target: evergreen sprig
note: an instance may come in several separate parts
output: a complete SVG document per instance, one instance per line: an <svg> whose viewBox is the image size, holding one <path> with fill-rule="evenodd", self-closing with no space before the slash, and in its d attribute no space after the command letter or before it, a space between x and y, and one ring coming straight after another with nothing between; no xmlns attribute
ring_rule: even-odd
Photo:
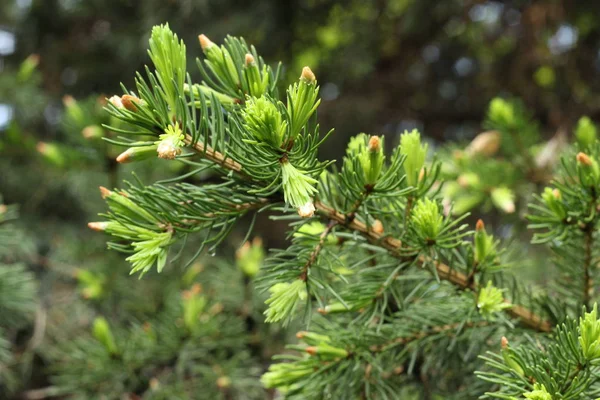
<svg viewBox="0 0 600 400"><path fill-rule="evenodd" d="M480 220L472 231L465 222L468 216L441 198L442 166L416 131L402 133L399 146L386 153L382 136L361 134L350 141L341 170L316 156L327 135L321 135L316 119L319 91L314 73L307 67L281 98L277 91L278 77L243 40L229 37L221 47L202 34L199 39L205 58L198 62L203 81L194 83L190 74L182 76L185 47L165 25L154 29L151 50L155 70L136 75L137 96L127 89L108 106L108 112L131 128L117 130L123 137L112 142L129 147L119 161L135 161L157 153L157 157L179 160L195 169L181 177L148 186L137 184L105 196L111 211L103 216L108 220L90 225L124 240L110 246L130 253L134 271L147 271L156 263L160 271L166 264L170 247L179 246L194 232L205 236L196 257L207 244L213 251L242 216L270 209L274 219L290 220L289 248L272 250L257 281L267 295L266 321L287 324L300 314L319 328L298 335L303 344L289 346L302 354L273 365L262 380L266 387L280 389L287 397L394 398L404 388L429 375L437 380L435 390L440 393L459 391L469 398L491 391L484 381L498 385L498 396L577 398L571 396L594 393L590 372L567 362L576 329L558 300L516 283L507 269L507 252ZM542 231L534 237L537 243L551 243L566 272L569 264L582 265L582 277L573 271L563 286L563 292L582 296L583 301L573 300L573 311L594 299L591 276L596 258L594 237L600 176L597 145L590 144L591 126L583 120L577 137L586 147L563 164L564 172L533 206L532 228ZM563 359L548 361L547 368L558 368L563 378L575 374L567 386L539 378L521 380L505 368L520 368L532 377L545 369L536 363L537 350L526 344L522 353L509 351L485 359L511 379L483 371L478 382L469 375L453 376L453 369L470 372L480 367L476 355L490 349L491 338L527 329L537 340L548 341ZM489 127L499 131L504 152L516 158L525 171L532 172L536 165L529 148L537 142L535 125L520 104L499 99L490 104ZM514 194L508 186L499 184L488 193L494 205L508 213L515 211ZM594 342L596 316L592 313L582 319L581 342L588 355L596 353ZM200 173L212 173L217 181L192 184L176 182ZM563 322L553 341L546 336L554 323ZM527 143L519 144L520 131L526 132ZM189 307L202 309L202 300Z"/></svg>

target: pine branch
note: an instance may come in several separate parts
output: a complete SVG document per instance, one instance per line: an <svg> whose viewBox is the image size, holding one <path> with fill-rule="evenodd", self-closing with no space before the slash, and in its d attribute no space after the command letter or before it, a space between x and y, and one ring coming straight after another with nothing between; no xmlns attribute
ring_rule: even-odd
<svg viewBox="0 0 600 400"><path fill-rule="evenodd" d="M315 206L316 210L327 218L352 230L359 232L371 242L379 245L385 248L394 256L400 258L404 256L399 253L403 245L400 240L380 234L370 229L363 223L353 218L349 221L346 214L343 214L319 201L315 201ZM427 263L433 263L440 279L448 281L454 285L461 289L469 289L477 291L476 285L464 274L443 263L437 261L431 260L424 256L419 256L418 262L421 266ZM509 315L520 320L526 326L535 330L543 332L550 332L552 329L552 325L534 312L523 306L511 303L505 299L505 303L512 307L505 309ZM227 169L243 175L243 171L240 164L207 146L197 143L193 147L202 155L206 155L206 158Z"/></svg>
<svg viewBox="0 0 600 400"><path fill-rule="evenodd" d="M386 249L393 255L400 258L403 257L400 253L402 246L401 240L396 239L388 236L384 236L372 230L367 229L366 225L358 221L353 221L349 224L345 224L345 215L338 212L334 209L320 202L316 202L315 206L317 210L328 218L346 226L350 229L360 232L364 236L370 241L380 245ZM421 266L427 263L433 263L440 279L448 281L461 289L469 289L477 291L477 287L473 283L469 283L469 278L464 274L443 263L437 261L431 260L424 256L419 256L418 262ZM505 311L510 315L521 320L527 326L533 329L544 332L550 332L552 328L551 324L543 319L532 311L520 305L512 304L507 300L504 302L512 306Z"/></svg>

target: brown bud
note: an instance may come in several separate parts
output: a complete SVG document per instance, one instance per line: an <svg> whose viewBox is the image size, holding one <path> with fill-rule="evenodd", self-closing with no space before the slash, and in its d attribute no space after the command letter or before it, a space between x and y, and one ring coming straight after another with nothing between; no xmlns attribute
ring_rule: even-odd
<svg viewBox="0 0 600 400"><path fill-rule="evenodd" d="M486 156L492 156L499 150L501 141L501 136L500 132L496 131L489 131L478 134L469 145L466 150L468 154L480 154Z"/></svg>
<svg viewBox="0 0 600 400"><path fill-rule="evenodd" d="M559 200L560 200L562 196L560 191L559 190L555 188L552 192L555 198Z"/></svg>
<svg viewBox="0 0 600 400"><path fill-rule="evenodd" d="M399 375L403 373L404 371L404 367L400 366L399 366L395 368L394 368L393 372L395 375Z"/></svg>
<svg viewBox="0 0 600 400"><path fill-rule="evenodd" d="M131 149L129 149L117 156L116 161L121 164L130 162L132 160L130 156L131 154Z"/></svg>
<svg viewBox="0 0 600 400"><path fill-rule="evenodd" d="M5 204L0 204L0 214L3 214L7 212L8 208Z"/></svg>
<svg viewBox="0 0 600 400"><path fill-rule="evenodd" d="M586 154L582 152L579 152L576 157L577 161L581 164L588 166L592 166L593 164L592 159Z"/></svg>
<svg viewBox="0 0 600 400"><path fill-rule="evenodd" d="M249 53L245 55L245 66L248 67L255 64L255 60L252 54Z"/></svg>
<svg viewBox="0 0 600 400"><path fill-rule="evenodd" d="M381 221L377 219L372 223L371 227L372 231L378 234L383 234L384 232L384 227Z"/></svg>
<svg viewBox="0 0 600 400"><path fill-rule="evenodd" d="M461 187L465 188L468 187L470 182L469 181L466 175L461 175L457 177L457 182Z"/></svg>
<svg viewBox="0 0 600 400"><path fill-rule="evenodd" d="M202 34L198 36L198 37L200 45L203 51L205 51L209 48L213 46L214 44L206 35Z"/></svg>
<svg viewBox="0 0 600 400"><path fill-rule="evenodd" d="M308 354L312 355L316 355L317 353L317 348L314 346L310 346L305 349L305 350Z"/></svg>
<svg viewBox="0 0 600 400"><path fill-rule="evenodd" d="M88 225L89 228L95 231L101 232L105 231L108 225L108 222L89 222Z"/></svg>
<svg viewBox="0 0 600 400"><path fill-rule="evenodd" d="M121 102L124 108L132 112L137 112L137 106L141 103L140 99L135 96L130 95L126 94L121 97Z"/></svg>
<svg viewBox="0 0 600 400"><path fill-rule="evenodd" d="M198 294L202 292L202 287L200 283L195 283L190 290L194 294Z"/></svg>
<svg viewBox="0 0 600 400"><path fill-rule="evenodd" d="M36 146L36 149L39 153L44 154L47 152L48 148L47 144L43 142L38 142Z"/></svg>
<svg viewBox="0 0 600 400"><path fill-rule="evenodd" d="M300 79L308 83L312 83L316 82L316 77L312 70L307 66L305 66L302 70L301 74Z"/></svg>
<svg viewBox="0 0 600 400"><path fill-rule="evenodd" d="M102 128L97 125L91 125L84 128L81 133L82 135L85 139L92 139L99 138L103 136L103 132Z"/></svg>
<svg viewBox="0 0 600 400"><path fill-rule="evenodd" d="M377 136L371 136L368 143L368 151L371 152L378 152L381 148L381 139Z"/></svg>
<svg viewBox="0 0 600 400"><path fill-rule="evenodd" d="M236 258L239 259L243 258L250 250L251 246L250 242L246 241L236 252Z"/></svg>
<svg viewBox="0 0 600 400"><path fill-rule="evenodd" d="M75 105L76 101L71 95L64 95L62 99L63 105L68 108L69 107Z"/></svg>
<svg viewBox="0 0 600 400"><path fill-rule="evenodd" d="M501 347L502 349L506 349L508 346L509 342L507 338L503 336L501 339Z"/></svg>
<svg viewBox="0 0 600 400"><path fill-rule="evenodd" d="M318 307L317 312L323 315L327 314L328 313L326 309L324 308L319 308Z"/></svg>
<svg viewBox="0 0 600 400"><path fill-rule="evenodd" d="M425 176L425 168L421 168L419 172L418 181L421 182L422 182Z"/></svg>
<svg viewBox="0 0 600 400"><path fill-rule="evenodd" d="M99 188L101 195L102 198L104 199L113 193L111 191L105 187L101 186Z"/></svg>
<svg viewBox="0 0 600 400"><path fill-rule="evenodd" d="M303 339L305 336L307 332L305 331L300 331L296 333L296 337L299 339Z"/></svg>
<svg viewBox="0 0 600 400"><path fill-rule="evenodd" d="M485 231L485 225L482 219L478 219L477 223L476 224L476 230L477 232L481 232Z"/></svg>
<svg viewBox="0 0 600 400"><path fill-rule="evenodd" d="M159 380L155 377L154 377L150 379L149 384L151 390L155 390L159 389L160 385L160 384Z"/></svg>
<svg viewBox="0 0 600 400"><path fill-rule="evenodd" d="M225 376L222 376L218 378L216 383L219 388L224 389L230 387L231 383L231 379L229 377Z"/></svg>

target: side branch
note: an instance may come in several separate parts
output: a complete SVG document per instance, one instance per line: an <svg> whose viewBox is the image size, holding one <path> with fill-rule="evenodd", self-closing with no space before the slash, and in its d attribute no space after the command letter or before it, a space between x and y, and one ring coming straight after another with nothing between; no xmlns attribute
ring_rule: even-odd
<svg viewBox="0 0 600 400"><path fill-rule="evenodd" d="M353 219L349 222L346 215L316 200L315 208L323 215L329 219L352 230L358 231L368 240L381 246L387 250L395 257L402 258L400 251L403 243L398 239L382 235L367 228L365 224ZM507 300L504 301L512 306L505 311L513 317L519 319L525 325L533 329L543 332L550 332L552 328L551 324L532 311L520 305L512 304ZM210 147L198 142L196 142L192 147L207 159L212 161L224 168L238 173L244 175L241 164L232 159L227 157ZM476 291L476 287L469 279L466 275L441 262L433 261L435 267L439 278L450 282L461 289L470 289ZM420 256L417 261L420 265L433 262L424 256ZM190 146L193 142L191 135L186 135L185 142Z"/></svg>
<svg viewBox="0 0 600 400"><path fill-rule="evenodd" d="M400 252L402 244L400 240L388 236L384 236L371 230L367 229L367 225L355 220L346 225L345 222L345 215L326 205L320 202L316 202L315 206L317 210L328 218L359 232L370 241L379 245L386 249L394 256L400 258L402 256ZM545 332L549 332L553 329L550 323L528 309L520 305L512 304L507 300L504 302L513 306L505 311L510 315L521 320L524 325L539 331ZM461 289L470 289L476 291L476 286L470 282L466 275L441 262L433 261L435 267L439 278L450 282ZM420 265L433 262L424 256L419 256L417 261Z"/></svg>
<svg viewBox="0 0 600 400"><path fill-rule="evenodd" d="M321 234L319 238L319 241L311 253L306 263L303 268L300 278L301 280L306 281L309 268L315 263L324 245L327 236L337 224L337 222L332 220L327 227Z"/></svg>

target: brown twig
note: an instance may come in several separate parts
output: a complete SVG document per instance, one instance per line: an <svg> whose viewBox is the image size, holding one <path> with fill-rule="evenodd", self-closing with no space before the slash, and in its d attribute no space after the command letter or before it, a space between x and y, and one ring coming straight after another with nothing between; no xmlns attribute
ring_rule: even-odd
<svg viewBox="0 0 600 400"><path fill-rule="evenodd" d="M300 280L306 281L309 268L315 263L320 253L324 246L325 242L327 236L338 223L334 221L331 221L325 230L320 234L319 241L311 253L308 260L304 266L300 275Z"/></svg>

